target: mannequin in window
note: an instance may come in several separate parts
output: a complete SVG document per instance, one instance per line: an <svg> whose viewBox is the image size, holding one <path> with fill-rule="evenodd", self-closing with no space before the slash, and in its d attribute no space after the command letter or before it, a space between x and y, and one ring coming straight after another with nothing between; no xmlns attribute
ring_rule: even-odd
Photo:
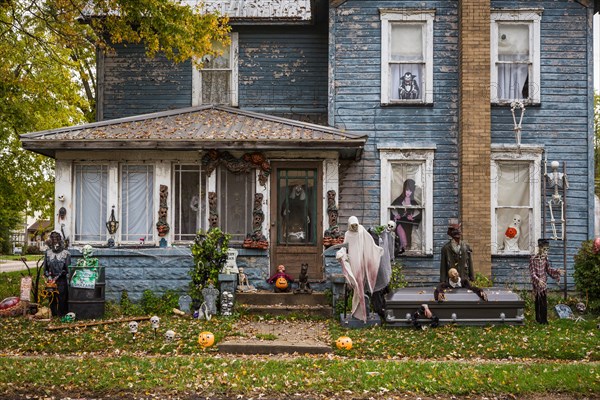
<svg viewBox="0 0 600 400"><path fill-rule="evenodd" d="M283 203L282 216L287 223L286 235L288 236L288 239L293 239L299 241L303 241L306 237L305 226L310 225L310 218L307 214L306 205L306 191L303 185L298 184L292 187L288 197L287 201Z"/></svg>
<svg viewBox="0 0 600 400"><path fill-rule="evenodd" d="M420 223L422 219L422 215L421 210L409 208L396 208L391 210L393 219L397 224L396 231L397 238L399 242L399 254L403 254L406 249L411 247L412 243L412 236L413 228L416 228ZM402 193L392 202L391 206L418 206L419 204L414 198L414 196L416 187L414 179L405 179L403 186Z"/></svg>

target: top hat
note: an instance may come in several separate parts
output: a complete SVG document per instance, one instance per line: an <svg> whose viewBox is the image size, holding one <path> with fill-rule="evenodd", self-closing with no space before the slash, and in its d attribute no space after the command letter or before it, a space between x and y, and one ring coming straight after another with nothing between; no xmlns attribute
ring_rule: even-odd
<svg viewBox="0 0 600 400"><path fill-rule="evenodd" d="M549 240L547 239L542 238L538 239L538 247L549 247Z"/></svg>

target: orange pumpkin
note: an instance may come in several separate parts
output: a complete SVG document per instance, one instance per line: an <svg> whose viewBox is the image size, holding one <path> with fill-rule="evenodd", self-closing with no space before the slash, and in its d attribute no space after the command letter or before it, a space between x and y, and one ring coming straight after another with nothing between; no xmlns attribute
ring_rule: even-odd
<svg viewBox="0 0 600 400"><path fill-rule="evenodd" d="M352 347L352 341L350 337L346 336L340 336L336 341L336 345L338 349L350 350Z"/></svg>
<svg viewBox="0 0 600 400"><path fill-rule="evenodd" d="M200 333L198 338L198 342L200 346L204 348L212 346L214 344L215 338L213 333L206 331Z"/></svg>
<svg viewBox="0 0 600 400"><path fill-rule="evenodd" d="M282 289L287 289L288 285L288 281L283 277L279 277L276 281L275 284L277 288Z"/></svg>
<svg viewBox="0 0 600 400"><path fill-rule="evenodd" d="M517 230L515 228L511 227L510 227L506 230L505 235L505 236L512 239L513 238L517 235Z"/></svg>

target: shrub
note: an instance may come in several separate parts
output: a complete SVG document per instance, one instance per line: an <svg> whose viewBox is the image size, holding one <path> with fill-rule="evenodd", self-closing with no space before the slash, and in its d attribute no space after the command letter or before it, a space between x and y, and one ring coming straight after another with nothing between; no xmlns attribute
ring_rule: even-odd
<svg viewBox="0 0 600 400"><path fill-rule="evenodd" d="M139 305L134 304L130 299L127 291L123 289L119 303L121 313L124 315L138 315L143 313Z"/></svg>
<svg viewBox="0 0 600 400"><path fill-rule="evenodd" d="M219 228L214 228L205 233L201 230L197 235L191 249L194 260L194 266L189 272L192 279L190 283L190 294L192 298L198 300L202 299L201 291L210 281L216 285L219 273L227 259L227 252L230 235L222 232Z"/></svg>
<svg viewBox="0 0 600 400"><path fill-rule="evenodd" d="M400 261L395 260L392 265L392 272L390 281L389 286L390 289L395 289L402 288L407 286L407 282L403 273L403 267Z"/></svg>
<svg viewBox="0 0 600 400"><path fill-rule="evenodd" d="M583 242L581 247L575 257L574 270L575 268L574 276L575 284L578 291L588 299L588 310L600 310L600 253L596 254L593 250L593 240Z"/></svg>
<svg viewBox="0 0 600 400"><path fill-rule="evenodd" d="M494 286L493 285L493 283L491 279L484 275L480 273L476 273L474 282L472 282L474 286L482 288L486 288Z"/></svg>
<svg viewBox="0 0 600 400"><path fill-rule="evenodd" d="M167 290L162 296L158 297L149 288L143 292L140 304L142 309L145 314L158 314L162 315L171 313L171 309L179 307L178 302L180 294L173 290Z"/></svg>

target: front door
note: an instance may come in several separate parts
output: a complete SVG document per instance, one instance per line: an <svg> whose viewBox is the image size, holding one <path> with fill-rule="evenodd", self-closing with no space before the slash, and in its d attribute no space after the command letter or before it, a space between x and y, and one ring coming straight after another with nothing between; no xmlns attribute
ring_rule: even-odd
<svg viewBox="0 0 600 400"><path fill-rule="evenodd" d="M270 234L272 244L271 249L271 272L275 272L278 265L283 264L286 268L286 272L295 279L299 277L301 264L308 263L308 276L310 280L323 280L322 237L322 207L323 200L322 193L322 164L317 162L273 162L271 178L271 229Z"/></svg>

